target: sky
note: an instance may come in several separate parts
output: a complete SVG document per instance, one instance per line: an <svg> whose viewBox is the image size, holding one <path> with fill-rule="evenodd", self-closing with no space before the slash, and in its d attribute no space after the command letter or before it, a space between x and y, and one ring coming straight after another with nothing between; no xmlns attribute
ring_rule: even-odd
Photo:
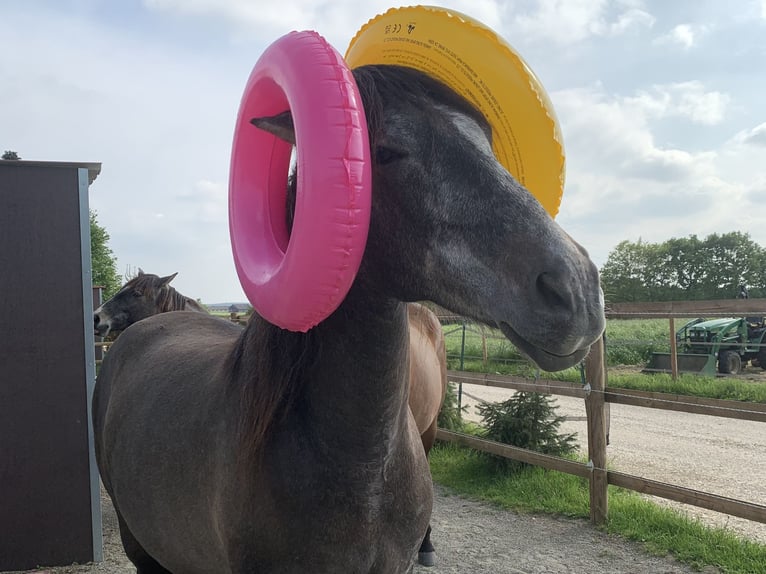
<svg viewBox="0 0 766 574"><path fill-rule="evenodd" d="M138 269L163 275L179 272L173 284L180 292L208 303L246 301L234 268L228 233L227 204L229 159L235 118L247 77L262 51L281 35L293 30L315 29L343 54L356 30L373 16L399 4L371 0L0 0L0 150L13 150L26 160L101 162L103 170L89 191L90 205L109 234L120 275ZM766 0L508 0L430 1L467 14L491 27L521 54L547 90L562 128L567 163L566 184L557 222L588 250L599 268L621 240L662 242L672 237L741 231L766 248Z"/></svg>

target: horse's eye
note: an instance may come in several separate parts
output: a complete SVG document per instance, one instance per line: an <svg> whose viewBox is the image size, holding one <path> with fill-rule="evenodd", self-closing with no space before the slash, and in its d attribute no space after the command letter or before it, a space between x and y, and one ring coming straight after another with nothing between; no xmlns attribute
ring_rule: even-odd
<svg viewBox="0 0 766 574"><path fill-rule="evenodd" d="M405 152L382 146L377 146L375 150L375 160L378 165L385 165L403 158L407 155Z"/></svg>
<svg viewBox="0 0 766 574"><path fill-rule="evenodd" d="M143 292L138 290L134 290L133 292L133 296L136 297L141 297L143 296Z"/></svg>

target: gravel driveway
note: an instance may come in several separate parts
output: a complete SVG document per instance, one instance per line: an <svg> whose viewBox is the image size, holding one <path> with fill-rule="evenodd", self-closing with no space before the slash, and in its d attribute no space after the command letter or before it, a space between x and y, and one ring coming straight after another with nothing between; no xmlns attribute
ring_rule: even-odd
<svg viewBox="0 0 766 574"><path fill-rule="evenodd" d="M612 469L642 477L760 504L766 505L766 429L764 423L622 405L611 404L610 444L607 448L608 463ZM655 497L648 497L656 502L679 509L711 526L725 527L744 537L766 544L766 524L746 520ZM558 413L570 419L561 426L562 432L576 432L581 452L587 453L587 430L584 400L557 395ZM474 408L478 400L499 401L509 398L514 391L464 384L464 404L469 406L469 418L479 420ZM760 380L765 378L760 368L757 373Z"/></svg>
<svg viewBox="0 0 766 574"><path fill-rule="evenodd" d="M502 510L483 503L452 495L437 485L432 523L434 531L432 539L437 548L437 564L431 568L416 566L412 574L472 574L476 573L513 574L689 574L696 571L669 558L649 556L636 544L598 531L586 521L546 516L522 515ZM34 572L41 574L134 574L135 570L123 554L116 523L116 517L109 501L103 497L104 561L98 564L43 569ZM718 573L717 569L707 569L706 574Z"/></svg>
<svg viewBox="0 0 766 574"><path fill-rule="evenodd" d="M414 574L470 574L474 573L519 574L545 573L634 574L638 573L665 574L690 573L695 571L669 558L649 556L636 544L598 531L586 521L546 516L521 515L453 495L437 485L433 520L433 541L437 548L437 565L432 568L414 567ZM608 449L609 464L617 470L766 505L766 428L760 423L618 405L612 405L610 445ZM115 516L108 499L103 499L105 560L100 564L47 569L40 571L49 574L131 574L135 571L122 553ZM727 527L741 535L766 544L766 525L656 499L660 503L676 506L711 525ZM559 412L570 419L563 430L577 433L582 442L586 440L583 400L558 396ZM464 403L470 406L470 416L476 417L472 407L479 400L504 400L512 391L480 386L464 385ZM708 568L705 573L716 573L716 569Z"/></svg>

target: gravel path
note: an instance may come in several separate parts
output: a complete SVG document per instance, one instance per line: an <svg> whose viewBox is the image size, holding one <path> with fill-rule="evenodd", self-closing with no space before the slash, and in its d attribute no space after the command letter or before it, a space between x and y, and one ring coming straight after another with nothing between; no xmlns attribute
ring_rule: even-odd
<svg viewBox="0 0 766 574"><path fill-rule="evenodd" d="M696 572L691 568L670 558L651 556L642 550L639 545L599 531L586 521L541 515L534 516L505 511L481 502L450 495L445 489L437 486L434 512L432 520L433 532L432 538L437 552L437 562L434 568L415 567L415 574L469 574L478 572L500 574L570 574L574 573L605 574L675 574ZM719 571L712 568L704 571L711 574Z"/></svg>
<svg viewBox="0 0 766 574"><path fill-rule="evenodd" d="M764 423L613 404L611 408L610 444L607 448L608 465L615 470L638 476L759 504L766 505L766 427ZM766 524L751 521L655 497L647 497L658 503L671 506L699 519L708 525L727 528L744 537L766 544ZM558 413L570 419L560 427L563 432L576 432L581 452L587 453L587 431L584 402L579 399L560 396L555 398L559 407ZM482 386L464 385L464 404L469 406L469 417L478 421L474 408L478 400L499 401L509 398L513 391ZM764 377L758 369L759 381Z"/></svg>
<svg viewBox="0 0 766 574"><path fill-rule="evenodd" d="M636 544L602 533L583 520L516 514L479 502L452 495L437 485L432 523L434 531L432 538L437 549L437 564L432 568L415 566L412 574L468 574L481 573L504 574L571 574L576 573L605 574L690 574L696 571L669 558L650 556ZM123 554L114 512L107 498L103 499L104 561L98 564L52 568L34 571L39 574L134 574L135 570ZM704 574L717 574L717 569L706 569Z"/></svg>
<svg viewBox="0 0 766 574"><path fill-rule="evenodd" d="M433 540L437 550L437 565L432 568L414 567L414 574L534 574L578 573L601 574L641 573L662 574L690 573L694 570L667 557L651 557L637 544L604 534L583 520L518 514L454 495L437 485L433 519ZM621 471L766 505L766 429L759 423L617 405L612 405L610 445L608 451L610 466ZM108 500L104 498L103 513L105 560L98 564L40 570L46 574L134 574L134 570L123 554L114 513ZM745 537L766 543L766 525L739 519L654 498L658 502L675 506L711 525L724 526ZM577 433L581 442L586 438L583 401L558 396L559 412L570 419L563 430ZM510 396L511 391L480 386L465 385L464 403L469 405L469 416L476 418L473 406L479 400L502 400ZM703 572L711 574L719 571L709 567Z"/></svg>

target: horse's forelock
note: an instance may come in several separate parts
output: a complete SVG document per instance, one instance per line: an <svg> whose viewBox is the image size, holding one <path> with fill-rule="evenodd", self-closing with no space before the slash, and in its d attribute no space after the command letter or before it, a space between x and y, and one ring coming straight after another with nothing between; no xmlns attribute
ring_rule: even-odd
<svg viewBox="0 0 766 574"><path fill-rule="evenodd" d="M490 133L491 129L486 119L478 109L448 86L424 73L409 67L389 65L371 65L356 68L353 73L363 102L370 135L370 145L374 147L376 137L382 127L383 109L388 102L405 101L426 111L435 110L435 104L443 104L469 116Z"/></svg>
<svg viewBox="0 0 766 574"><path fill-rule="evenodd" d="M120 290L120 292L137 291L143 293L152 288L152 277L157 278L157 275L145 274L140 275L136 276L126 282Z"/></svg>
<svg viewBox="0 0 766 574"><path fill-rule="evenodd" d="M157 275L144 273L137 276L127 282L120 291L134 291L150 297L154 299L157 307L157 312L165 312L185 309L189 298L178 292L171 286L165 283L162 278Z"/></svg>

